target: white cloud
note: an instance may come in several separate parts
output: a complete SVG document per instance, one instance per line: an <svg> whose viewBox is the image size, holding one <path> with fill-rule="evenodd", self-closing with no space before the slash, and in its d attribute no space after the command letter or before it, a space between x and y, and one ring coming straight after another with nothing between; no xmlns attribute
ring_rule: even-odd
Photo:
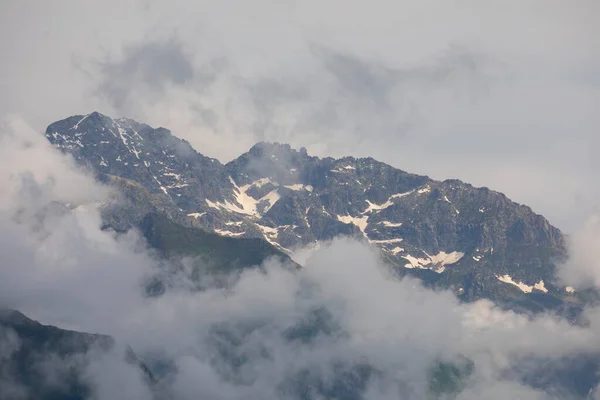
<svg viewBox="0 0 600 400"><path fill-rule="evenodd" d="M600 33L593 17L599 13L597 1L583 0L573 2L528 0L520 3L463 1L442 4L430 1L378 1L374 3L327 1L282 2L258 1L191 2L187 1L63 2L51 6L44 2L17 2L3 2L0 25L3 41L0 49L11 61L0 66L0 75L4 77L0 113L21 112L39 131L54 120L95 109L116 116L127 116L170 128L191 142L198 150L223 160L231 159L260 139L288 141L322 155L368 155L409 171L444 178L454 177L503 191L519 202L525 202L568 231L577 226L595 205L597 187L588 184L598 166L592 150L597 147L597 133L600 123L594 105L600 102L600 86L594 77L600 65ZM430 71L437 69L447 75L408 75L404 81L391 81L384 71ZM311 50L310 42L321 45L341 61L333 64ZM98 83L112 95L96 96ZM164 44L170 42L178 45L184 57ZM164 50L180 63L165 62ZM522 185L524 173L532 183Z"/></svg>
<svg viewBox="0 0 600 400"><path fill-rule="evenodd" d="M61 3L8 1L0 6L0 35L0 51L12 61L1 64L0 114L17 111L33 122L34 129L16 117L7 120L2 129L0 152L0 305L14 307L47 324L112 334L144 355L159 355L172 359L179 372L165 379L166 390L188 399L203 395L227 398L272 398L280 392L277 385L306 369L326 387L332 382L333 364L367 362L383 372L367 390L372 399L382 399L399 390L410 390L416 399L426 391L427 373L437 358L455 360L460 354L475 360L476 370L461 398L544 398L542 394L501 374L527 356L555 359L598 349L598 310L589 311L590 327L576 327L546 315L532 319L496 309L490 302L461 305L451 294L426 291L416 281L392 279L368 247L340 240L317 251L298 276L271 264L267 273L245 272L234 287L196 292L174 287L159 299L143 297L143 280L159 268L134 232L123 237L101 230L97 211L73 212L47 207L51 201L79 204L105 200L111 194L50 147L39 131L54 120L95 109L169 127L207 155L228 159L251 146L256 139L287 141L324 155L370 155L407 170L442 178L457 177L501 190L566 226L574 226L598 198L595 180L599 122L594 106L600 99L600 87L591 77L600 64L597 26L598 2L580 0L573 3L526 1L517 7L505 2L487 3L464 1L462 5L425 2L255 2L65 2ZM574 284L597 281L596 221L574 236L572 268L563 277ZM111 390L138 375L111 360L99 360L90 370L103 398L115 398ZM329 333L317 334L309 347L284 338L288 330L324 307ZM145 396L144 387L131 386L130 398ZM177 63L162 63L165 55L173 56ZM234 369L228 356L243 361Z"/></svg>
<svg viewBox="0 0 600 400"><path fill-rule="evenodd" d="M568 240L569 259L565 263L561 265L558 271L559 278L566 284L579 289L587 289L600 287L600 218L596 215L588 219L583 226L574 233Z"/></svg>

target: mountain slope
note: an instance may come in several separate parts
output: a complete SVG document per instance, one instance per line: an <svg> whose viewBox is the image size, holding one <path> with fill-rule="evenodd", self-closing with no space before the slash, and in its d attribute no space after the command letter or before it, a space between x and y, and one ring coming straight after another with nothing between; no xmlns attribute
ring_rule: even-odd
<svg viewBox="0 0 600 400"><path fill-rule="evenodd" d="M109 336L71 331L39 323L14 310L2 309L0 313L0 398L12 399L71 400L88 398L91 393L88 377L84 376L84 371L89 362L88 354L99 354L110 351L114 346L114 340ZM124 359L131 364L138 366L148 381L153 382L154 378L146 366L139 361L131 349L127 349Z"/></svg>
<svg viewBox="0 0 600 400"><path fill-rule="evenodd" d="M294 265L293 261L285 254L271 246L266 242L258 238L235 238L225 237L198 229L185 227L175 223L163 215L151 213L146 215L139 225L140 230L144 235L149 245L158 250L167 258L186 256L199 256L214 269L221 271L230 271L260 265L272 256L280 262Z"/></svg>
<svg viewBox="0 0 600 400"><path fill-rule="evenodd" d="M477 188L457 180L437 181L400 170L370 158L321 158L309 156L304 148L297 152L284 144L258 143L247 152L226 165L198 153L186 142L175 137L165 128L155 129L128 119L112 119L96 112L83 116L74 116L50 125L45 133L48 140L63 152L71 154L79 163L112 180L125 179L147 190L152 207L176 222L191 227L207 229L224 236L240 238L262 238L289 255L297 248L311 244L320 244L340 235L352 236L379 247L385 259L397 266L398 272L418 275L430 285L453 288L462 299L469 300L485 297L520 302L522 298L536 299L541 308L578 300L571 289L553 285L556 261L565 257L564 237L560 231L528 207L514 203L502 194L485 188Z"/></svg>

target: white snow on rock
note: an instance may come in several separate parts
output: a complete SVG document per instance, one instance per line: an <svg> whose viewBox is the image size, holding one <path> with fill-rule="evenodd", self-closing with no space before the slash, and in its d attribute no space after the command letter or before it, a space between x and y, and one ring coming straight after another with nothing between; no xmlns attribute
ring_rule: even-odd
<svg viewBox="0 0 600 400"><path fill-rule="evenodd" d="M291 185L285 185L286 188L296 191L306 190L307 191L312 192L313 189L311 185L298 184L295 184Z"/></svg>
<svg viewBox="0 0 600 400"><path fill-rule="evenodd" d="M532 286L526 284L522 282L518 282L514 281L510 275L506 274L502 276L497 275L496 278L502 282L510 284L518 287L522 292L527 293L531 293L535 289L539 290L545 293L549 292L545 287L543 280L537 283Z"/></svg>
<svg viewBox="0 0 600 400"><path fill-rule="evenodd" d="M79 124L89 117L91 114L91 113L86 115L76 123L71 129L76 130L78 129Z"/></svg>
<svg viewBox="0 0 600 400"><path fill-rule="evenodd" d="M180 180L180 175L175 173L169 172L167 172L162 174L164 176L169 176L175 178L176 180Z"/></svg>
<svg viewBox="0 0 600 400"><path fill-rule="evenodd" d="M387 201L382 204L377 204L373 203L368 200L366 200L368 207L361 213L364 214L369 213L374 211L377 212L393 205L394 204L393 200L399 198L401 198L410 194L414 191L410 191L408 192L395 194L391 196L387 199Z"/></svg>
<svg viewBox="0 0 600 400"><path fill-rule="evenodd" d="M273 183L270 178L262 178L252 183L250 186L253 186L259 188L263 186L268 183L271 183L275 185L275 186L279 186L278 185L277 183Z"/></svg>
<svg viewBox="0 0 600 400"><path fill-rule="evenodd" d="M242 208L241 209L235 205L232 205L227 202L225 202L227 208L233 211L238 212L249 215L257 215L256 204L257 206L257 201L246 193L246 192L252 184L239 187L231 177L228 178L234 187L234 194L236 198L236 202L240 204Z"/></svg>
<svg viewBox="0 0 600 400"><path fill-rule="evenodd" d="M275 228L262 225L258 224L255 225L265 234L271 236L275 235L276 237L278 234L278 228Z"/></svg>
<svg viewBox="0 0 600 400"><path fill-rule="evenodd" d="M262 212L265 213L281 198L277 190L273 190L267 194L257 201L257 203L259 203L263 201L268 201L268 206L263 209Z"/></svg>
<svg viewBox="0 0 600 400"><path fill-rule="evenodd" d="M268 194L257 200L247 194L247 190L257 182L239 187L231 177L228 177L234 188L235 199L237 204L233 204L226 200L226 201L222 203L205 200L210 207L218 209L224 209L228 211L255 217L261 217L257 209L257 205L261 202L266 200L268 203L267 207L262 211L265 212L269 210L280 198L280 196L276 189L268 193Z"/></svg>
<svg viewBox="0 0 600 400"><path fill-rule="evenodd" d="M367 221L369 217L367 216L357 217L347 216L343 216L337 215L338 220L347 224L353 224L357 226L362 232L366 237L366 235L365 230L367 226L368 222Z"/></svg>
<svg viewBox="0 0 600 400"><path fill-rule="evenodd" d="M428 185L426 186L425 187L418 190L417 191L418 194L422 194L427 193L431 191L431 189Z"/></svg>
<svg viewBox="0 0 600 400"><path fill-rule="evenodd" d="M206 214L206 212L202 212L204 213L191 213L187 214L187 216L192 217L197 219Z"/></svg>
<svg viewBox="0 0 600 400"><path fill-rule="evenodd" d="M434 272L441 273L445 270L445 266L453 264L459 261L464 255L464 253L455 251L448 253L443 252L445 251L441 251L437 254L432 256L426 253L427 258L417 258L409 254L403 257L410 263L405 264L405 268L416 268L433 270Z"/></svg>
<svg viewBox="0 0 600 400"><path fill-rule="evenodd" d="M243 221L237 221L235 222L226 222L225 225L230 226L239 226L243 224Z"/></svg>
<svg viewBox="0 0 600 400"><path fill-rule="evenodd" d="M343 166L339 167L336 169L332 169L331 172L340 173L344 173L349 171L350 170L355 170L356 168L352 166L348 165L347 166Z"/></svg>
<svg viewBox="0 0 600 400"><path fill-rule="evenodd" d="M404 251L404 249L400 247L395 247L392 249L388 251L394 255L398 254L399 253Z"/></svg>
<svg viewBox="0 0 600 400"><path fill-rule="evenodd" d="M404 239L400 238L392 238L394 239L380 240L369 240L370 243L377 244L382 244L397 243L401 242Z"/></svg>
<svg viewBox="0 0 600 400"><path fill-rule="evenodd" d="M387 221L383 221L379 223L382 224L387 227L398 227L402 226L402 223L394 223Z"/></svg>
<svg viewBox="0 0 600 400"><path fill-rule="evenodd" d="M118 131L121 139L125 146L128 147L128 141L126 137L124 136L127 134L125 129L122 128L119 124L115 122Z"/></svg>
<svg viewBox="0 0 600 400"><path fill-rule="evenodd" d="M224 236L233 237L238 237L245 234L245 232L234 232L217 229L213 230L220 235Z"/></svg>

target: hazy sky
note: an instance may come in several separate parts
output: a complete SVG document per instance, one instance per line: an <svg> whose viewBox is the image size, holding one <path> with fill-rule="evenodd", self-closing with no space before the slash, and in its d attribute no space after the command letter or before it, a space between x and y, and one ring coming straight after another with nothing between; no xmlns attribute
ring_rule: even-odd
<svg viewBox="0 0 600 400"><path fill-rule="evenodd" d="M463 355L475 361L477 370L459 399L557 399L505 375L525 357L539 357L540 363L598 351L599 346L600 308L586 309L587 327L578 327L545 314L530 318L497 309L487 300L461 305L451 293L425 290L417 281L390 279L373 249L343 240L324 245L296 276L276 265L267 265L265 274L248 270L231 290L190 291L185 273L177 275L165 295L149 300L141 289L149 276L163 270L134 231L124 235L100 230L100 216L91 204L110 200L111 193L58 153L40 133L52 121L94 110L168 127L203 153L227 162L259 140L281 141L308 148L310 154L372 156L403 169L441 179L452 177L500 190L546 215L559 227L578 232L571 246L571 262L560 268L561 277L574 285L600 285L600 218L588 218L596 209L600 186L596 182L600 93L600 2L594 0L446 1L163 1L3 0L0 4L0 292L0 306L15 308L40 321L78 330L107 333L144 355L162 354L178 368L173 380L164 383L174 398L272 398L293 375L308 370L329 384L333 366L367 361L383 372L368 389L368 399L397 398L398 390L410 390L413 398L422 399L431 365ZM99 399L148 398L137 371L117 358L94 361L89 372ZM289 327L305 320L322 307L331 312L334 334L319 334L311 346L293 345L282 340ZM239 336L238 355L248 358L238 377L253 385L232 385L214 353L223 328ZM88 205L69 214L48 205L53 201ZM0 370L0 396L10 380ZM257 328L248 334L241 329L247 325Z"/></svg>
<svg viewBox="0 0 600 400"><path fill-rule="evenodd" d="M0 188L0 307L16 308L32 318L67 329L110 334L121 344L130 344L143 360L164 359L177 368L161 380L157 388L165 391L170 399L296 399L280 391L292 387L308 371L308 382L321 382L325 388L335 387L336 367L353 374L352 367L370 364L377 372L367 382L364 398L369 400L426 399L431 369L439 360L456 362L467 356L477 366L457 400L489 399L494 400L514 399L531 400L565 399L560 383L550 382L543 392L520 381L519 373L547 373L550 380L554 361L570 369L581 354L596 354L600 345L600 308L589 307L584 313L589 325L576 326L545 313L532 317L498 309L487 299L462 305L451 292L426 290L415 278L393 279L375 248L343 238L323 245L297 274L271 260L264 265L264 273L255 269L242 272L236 284L225 290L209 286L204 290L189 290L193 285L185 268L176 274L163 267L144 246L135 230L122 235L101 228L100 211L91 205L97 201L110 201L110 193L19 119L12 118L0 131ZM137 400L150 398L147 387L141 382L139 370L123 362L122 352L102 355L91 352L84 373L94 389L94 400ZM597 254L593 241L580 241L578 260L594 262L588 281L600 283L599 262L586 254ZM155 275L169 276L165 295L148 299L142 286ZM35 366L45 378L57 380L56 361L41 353ZM13 381L10 371L0 368L0 398L18 398L4 393ZM54 201L88 205L69 212L50 204ZM7 353L4 328L0 328L0 360ZM319 328L312 336L303 326L311 326L313 320ZM521 372L510 375L512 369L519 366ZM245 360L236 368L231 367L237 360Z"/></svg>
<svg viewBox="0 0 600 400"><path fill-rule="evenodd" d="M456 178L502 191L516 201L527 204L567 232L575 229L597 208L600 135L600 47L600 2L594 0L450 1L291 1L160 1L4 0L0 5L0 114L17 114L39 131L55 120L96 110L115 117L124 116L167 127L191 142L198 151L226 162L246 150L257 140L279 141L307 147L311 154L371 156L402 169L439 179Z"/></svg>

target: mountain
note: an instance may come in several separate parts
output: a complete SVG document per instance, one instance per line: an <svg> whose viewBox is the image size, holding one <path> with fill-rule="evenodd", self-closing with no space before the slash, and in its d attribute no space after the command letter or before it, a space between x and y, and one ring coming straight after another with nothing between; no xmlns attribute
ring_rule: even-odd
<svg viewBox="0 0 600 400"><path fill-rule="evenodd" d="M225 165L194 150L188 142L178 138L165 128L154 128L129 119L116 119L94 112L84 116L74 116L51 124L46 131L46 137L52 144L103 179L118 186L134 206L104 213L110 225L123 229L138 224L151 212L159 213L181 227L207 230L226 237L262 239L285 254L292 255L297 248L318 245L341 235L351 236L381 248L382 257L401 275L408 274L419 276L429 286L452 289L464 301L486 297L512 307L539 310L579 304L578 293L554 283L556 264L566 257L564 235L542 216L534 213L529 207L513 202L501 193L485 188L477 188L458 180L439 181L400 170L370 158L320 158L309 155L305 149L295 150L286 144L260 142L239 157Z"/></svg>
<svg viewBox="0 0 600 400"><path fill-rule="evenodd" d="M0 311L0 399L76 400L88 398L91 392L88 380L82 373L89 361L88 355L93 353L97 355L111 350L115 345L114 340L109 336L72 331L38 323L15 310L4 309ZM149 383L154 382L154 378L148 368L139 360L129 347L123 359L133 365L137 365Z"/></svg>
<svg viewBox="0 0 600 400"><path fill-rule="evenodd" d="M114 340L108 336L71 331L38 323L15 310L0 310L0 399L77 400L95 398L92 376L86 374L86 367L92 358L115 347ZM335 366L331 381L308 371L301 371L281 382L278 388L283 398L332 398L363 399L370 378L382 373L367 363L359 362L354 364ZM472 374L473 366L469 360L459 360L455 363L438 362L434 364L430 372L430 384L429 391L431 399L446 398L461 391L467 378ZM171 399L168 389L170 370L163 377L156 377L144 363L128 348L124 358L125 362L138 367L154 399ZM229 330L225 327L220 327L221 339L215 344L222 353L223 361L233 368L241 361L235 356L238 344L231 339L240 333L238 329ZM291 342L301 340L307 343L315 339L310 333L323 328L319 321L302 321L313 325L290 330L287 339Z"/></svg>

